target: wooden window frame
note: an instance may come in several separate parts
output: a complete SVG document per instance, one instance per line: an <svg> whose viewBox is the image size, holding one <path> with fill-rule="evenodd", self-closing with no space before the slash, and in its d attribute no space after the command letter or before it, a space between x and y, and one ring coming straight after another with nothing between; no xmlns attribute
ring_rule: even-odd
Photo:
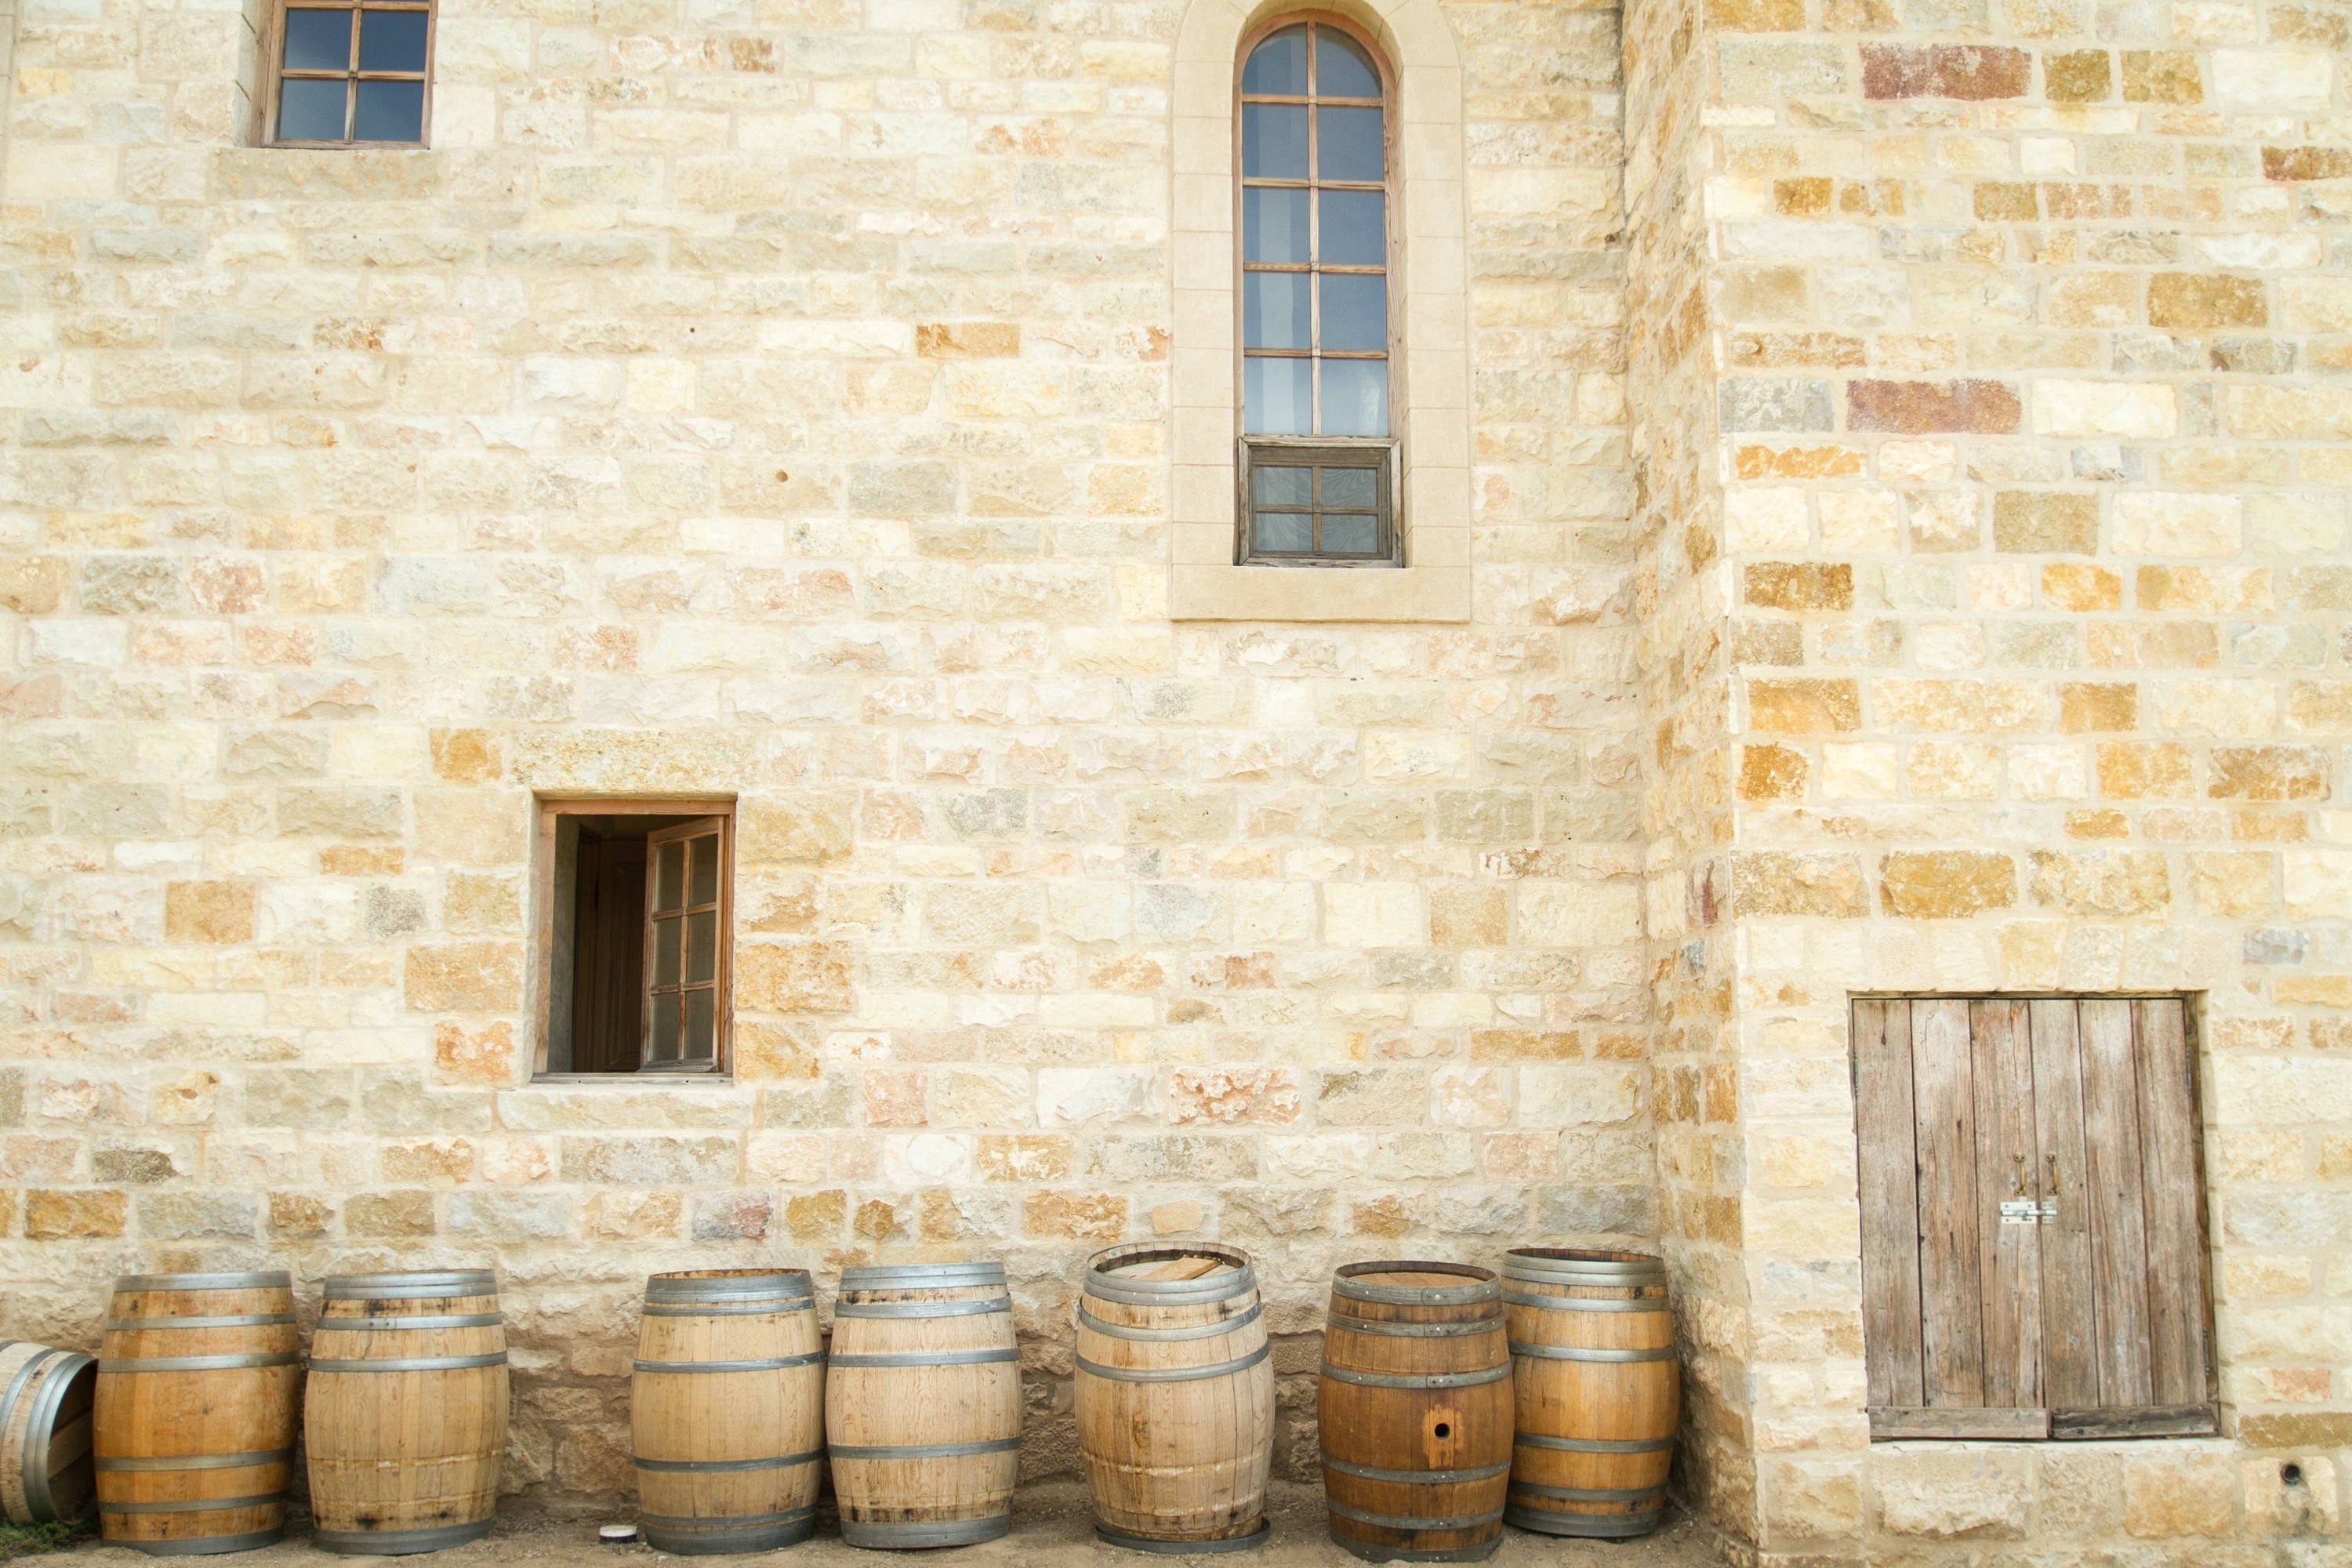
<svg viewBox="0 0 2352 1568"><path fill-rule="evenodd" d="M1234 562L1238 565L1392 569L1404 565L1398 478L1400 435L1406 416L1400 374L1403 353L1401 282L1404 213L1399 179L1397 80L1394 67L1379 43L1350 20L1325 10L1283 12L1244 33L1235 58L1233 102L1234 407L1244 432L1240 436ZM1381 549L1376 555L1268 552L1255 548L1256 506L1249 476L1255 450L1302 447L1378 454L1381 471ZM1247 429L1247 367L1252 358L1305 359L1311 364L1312 424L1322 419L1321 363L1328 359L1384 362L1388 433L1378 437L1250 433ZM1309 260L1305 263L1251 263L1247 258L1246 193L1253 187L1380 190L1383 198L1383 258L1381 265L1326 264L1320 258L1319 202L1315 203ZM1349 38L1371 62L1381 88L1382 179L1379 182L1326 181L1316 165L1317 107L1327 101L1349 107L1369 107L1373 100L1345 97L1325 100L1313 89L1314 28L1328 27ZM1310 346L1303 350L1251 350L1246 340L1247 281L1254 271L1305 273L1319 281L1310 285ZM1382 351L1325 351L1321 346L1320 277L1326 273L1381 276L1384 284L1386 342ZM1244 105L1252 102L1297 103L1310 109L1307 173L1303 181L1247 174ZM1249 58L1273 35L1300 25L1308 28L1309 93L1303 97L1247 93L1244 88Z"/></svg>
<svg viewBox="0 0 2352 1568"><path fill-rule="evenodd" d="M1260 437L1242 442L1235 468L1239 488L1237 503L1244 521L1236 535L1236 564L1329 567L1394 566L1401 564L1396 500L1396 454L1394 442L1333 442L1323 438ZM1301 466L1299 459L1310 459L1317 468L1345 468L1370 469L1375 473L1376 551L1370 555L1266 552L1256 547L1255 474L1258 466ZM1323 508L1309 507L1319 531Z"/></svg>
<svg viewBox="0 0 2352 1568"><path fill-rule="evenodd" d="M535 802L530 956L532 1083L567 1084L667 1082L687 1084L732 1081L731 1037L736 816L734 798L539 798ZM714 1005L714 1060L710 1067L666 1066L630 1071L574 1072L549 1070L554 983L557 838L558 820L564 816L644 816L720 818L717 994Z"/></svg>
<svg viewBox="0 0 2352 1568"><path fill-rule="evenodd" d="M256 107L257 142L268 148L351 150L429 148L433 113L433 68L437 43L437 0L271 0L270 22L262 61L263 91ZM418 138L413 142L294 139L280 140L277 133L283 81L290 76L294 79L343 80L346 87L346 132L355 128L358 80L404 80L422 83ZM288 13L293 10L341 10L353 14L348 68L341 74L313 70L286 71L284 62ZM413 72L362 71L357 66L364 11L423 12L426 18L424 69Z"/></svg>
<svg viewBox="0 0 2352 1568"><path fill-rule="evenodd" d="M1873 1441L1926 1438L2042 1440L2210 1435L2220 1430L2210 1206L2205 1180L2196 1000L2179 993L1905 994L1854 995L1850 1004L1869 1418ZM2168 1272L2193 1258L2195 1288ZM1930 1123L1967 1133L1927 1142ZM1989 1076L2012 1087L1989 1097L1978 1086Z"/></svg>

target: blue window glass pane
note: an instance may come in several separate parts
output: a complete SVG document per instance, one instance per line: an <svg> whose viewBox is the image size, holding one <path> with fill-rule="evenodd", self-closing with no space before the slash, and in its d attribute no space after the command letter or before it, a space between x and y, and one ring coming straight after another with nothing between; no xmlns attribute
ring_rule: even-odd
<svg viewBox="0 0 2352 1568"><path fill-rule="evenodd" d="M283 65L288 69L344 71L350 68L350 32L352 14L346 10L290 9L286 13Z"/></svg>
<svg viewBox="0 0 2352 1568"><path fill-rule="evenodd" d="M1303 96L1307 93L1307 29L1302 26L1283 29L1270 37L1253 50L1244 67L1242 89L1244 94Z"/></svg>
<svg viewBox="0 0 2352 1568"><path fill-rule="evenodd" d="M1382 132L1383 111L1376 108L1325 108L1318 109L1318 175L1323 179L1373 182L1385 179Z"/></svg>
<svg viewBox="0 0 2352 1568"><path fill-rule="evenodd" d="M422 71L425 68L427 17L424 12L402 11L367 11L362 15L359 65L362 71Z"/></svg>
<svg viewBox="0 0 2352 1568"><path fill-rule="evenodd" d="M1385 227L1385 194L1378 191L1326 190L1318 194L1320 205L1319 259L1328 265L1386 265Z"/></svg>
<svg viewBox="0 0 2352 1568"><path fill-rule="evenodd" d="M358 142L420 142L424 83L420 81L382 81L363 80L357 83L358 98L353 137Z"/></svg>
<svg viewBox="0 0 2352 1568"><path fill-rule="evenodd" d="M1306 273L1244 273L1244 347L1304 349L1309 346L1309 279Z"/></svg>
<svg viewBox="0 0 2352 1568"><path fill-rule="evenodd" d="M1288 263L1308 262L1308 193L1306 189L1244 187L1243 197L1244 219L1244 258L1247 261Z"/></svg>
<svg viewBox="0 0 2352 1568"><path fill-rule="evenodd" d="M1370 60L1349 38L1327 26L1318 30L1316 52L1316 93L1320 97L1376 98L1381 96L1378 78Z"/></svg>
<svg viewBox="0 0 2352 1568"><path fill-rule="evenodd" d="M342 141L345 135L346 83L343 79L325 80L287 78L282 82L277 134L281 141Z"/></svg>
<svg viewBox="0 0 2352 1568"><path fill-rule="evenodd" d="M1376 552L1378 541L1377 519L1370 515L1327 515L1322 518L1321 547L1325 552L1338 554L1372 555Z"/></svg>
<svg viewBox="0 0 2352 1568"><path fill-rule="evenodd" d="M1381 274L1324 274L1321 279L1322 309L1320 345L1324 350L1377 352L1387 349L1386 277Z"/></svg>
<svg viewBox="0 0 2352 1568"><path fill-rule="evenodd" d="M1307 174L1307 133L1308 111L1304 106L1247 103L1243 106L1244 172L1248 176L1304 179Z"/></svg>
<svg viewBox="0 0 2352 1568"><path fill-rule="evenodd" d="M1387 360L1330 360L1322 362L1322 434L1339 436L1384 436L1388 434Z"/></svg>
<svg viewBox="0 0 2352 1568"><path fill-rule="evenodd" d="M1306 467L1272 467L1260 465L1253 468L1254 500L1261 506L1295 506L1304 508L1313 505L1313 469Z"/></svg>
<svg viewBox="0 0 2352 1568"><path fill-rule="evenodd" d="M1328 468L1321 470L1322 490L1321 504L1327 508L1371 508L1376 505L1377 475L1374 469L1360 468Z"/></svg>
<svg viewBox="0 0 2352 1568"><path fill-rule="evenodd" d="M1311 362L1301 359L1252 358L1245 358L1244 377L1244 432L1250 434L1308 434L1312 431Z"/></svg>
<svg viewBox="0 0 2352 1568"><path fill-rule="evenodd" d="M1264 552L1305 552L1313 549L1312 518L1303 514L1261 513L1255 518L1255 549Z"/></svg>

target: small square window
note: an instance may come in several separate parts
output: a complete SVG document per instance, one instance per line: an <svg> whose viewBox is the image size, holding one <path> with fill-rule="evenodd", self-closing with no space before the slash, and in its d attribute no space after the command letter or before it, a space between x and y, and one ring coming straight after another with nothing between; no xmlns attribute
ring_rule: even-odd
<svg viewBox="0 0 2352 1568"><path fill-rule="evenodd" d="M1398 565L1392 482L1393 447L1388 443L1345 444L1278 442L1256 438L1243 442L1240 561L1243 564L1344 565Z"/></svg>
<svg viewBox="0 0 2352 1568"><path fill-rule="evenodd" d="M425 140L434 12L429 0L300 0L283 5L272 61L273 81L267 106L268 142L281 146L422 145Z"/></svg>
<svg viewBox="0 0 2352 1568"><path fill-rule="evenodd" d="M717 1074L726 1072L730 961L732 805L679 802L542 802L540 836L541 1071L546 1075Z"/></svg>

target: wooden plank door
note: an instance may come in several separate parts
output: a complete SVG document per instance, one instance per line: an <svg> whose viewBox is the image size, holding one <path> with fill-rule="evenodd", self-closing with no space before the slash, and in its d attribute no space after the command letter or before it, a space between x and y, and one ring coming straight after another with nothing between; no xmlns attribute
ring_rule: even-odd
<svg viewBox="0 0 2352 1568"><path fill-rule="evenodd" d="M1921 1321L1917 1173L1912 1090L1910 1002L1903 999L1857 1001L1853 1007L1859 1188L1863 1233L1864 1326L1869 1405L1874 1412L1925 1407L1920 1331Z"/></svg>

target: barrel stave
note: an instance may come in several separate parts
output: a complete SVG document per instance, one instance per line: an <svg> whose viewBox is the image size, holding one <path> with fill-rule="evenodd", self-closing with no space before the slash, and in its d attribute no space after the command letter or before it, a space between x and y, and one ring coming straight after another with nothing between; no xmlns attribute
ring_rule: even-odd
<svg viewBox="0 0 2352 1568"><path fill-rule="evenodd" d="M280 1538L293 1468L294 1435L302 1373L299 1340L289 1277L270 1272L248 1275L139 1276L120 1279L110 1304L101 1347L93 1430L100 1527L107 1541L158 1555L206 1554L248 1549Z"/></svg>
<svg viewBox="0 0 2352 1568"><path fill-rule="evenodd" d="M1680 1396L1674 1324L1663 1264L1643 1254L1519 1248L1507 1258L1507 1306L1519 1404L1508 1519L1522 1527L1549 1533L1620 1539L1646 1532L1661 1524Z"/></svg>
<svg viewBox="0 0 2352 1568"><path fill-rule="evenodd" d="M764 1551L794 1543L810 1534L821 1471L824 1366L809 1277L803 1270L695 1270L649 1279L633 1380L632 1425L642 1525L647 1541L657 1549L687 1555Z"/></svg>
<svg viewBox="0 0 2352 1568"><path fill-rule="evenodd" d="M74 1522L87 1516L92 1497L91 1414L96 1379L95 1360L83 1352L27 1342L0 1342L0 1514L16 1523Z"/></svg>

